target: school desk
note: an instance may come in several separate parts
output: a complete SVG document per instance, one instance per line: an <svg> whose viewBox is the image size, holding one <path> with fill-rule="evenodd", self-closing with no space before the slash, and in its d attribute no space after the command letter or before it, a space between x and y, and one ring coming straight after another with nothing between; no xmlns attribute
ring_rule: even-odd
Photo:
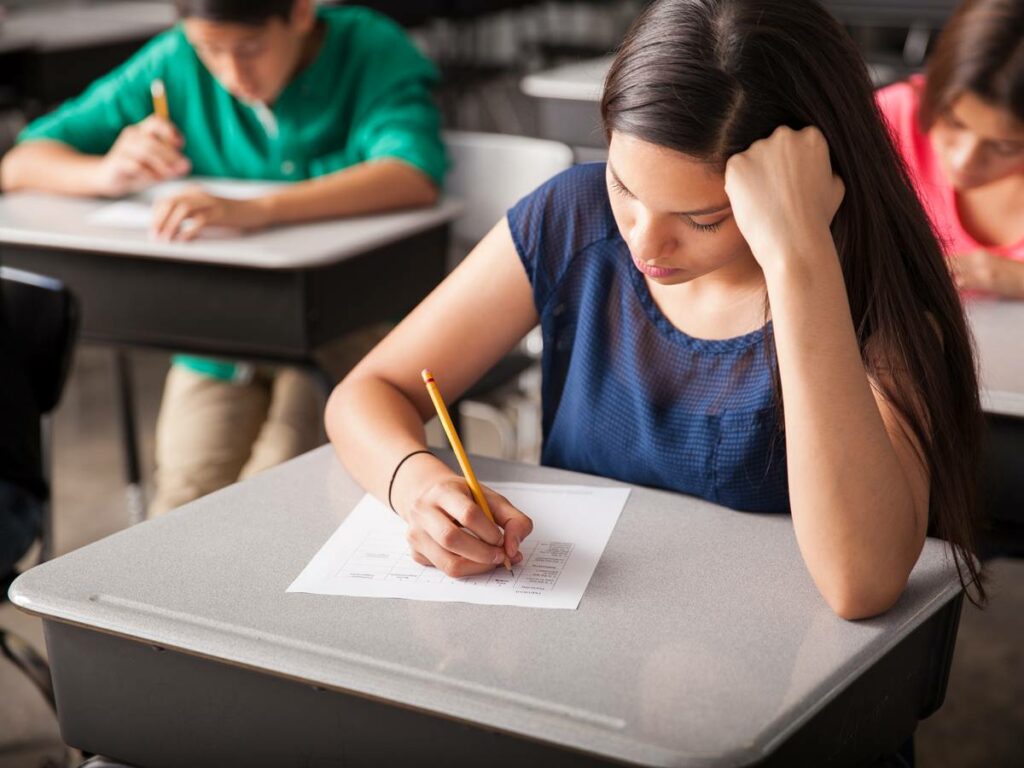
<svg viewBox="0 0 1024 768"><path fill-rule="evenodd" d="M110 202L33 193L17 193L0 197L0 262L60 279L76 294L82 307L81 340L124 347L135 346L315 367L315 350L345 333L378 321L399 318L417 304L444 276L449 223L461 212L461 204L450 199L426 209L277 228L243 236L202 238L186 244L154 241L145 229L123 229L95 225L89 216ZM131 510L136 519L140 515L139 473L129 369L122 353L116 356Z"/></svg>
<svg viewBox="0 0 1024 768"><path fill-rule="evenodd" d="M800 556L789 515L744 514L681 495L635 487L577 610L554 610L290 594L284 591L364 494L326 446L267 472L37 567L17 579L10 593L15 605L43 619L64 739L71 745L145 768L225 766L550 765L736 766L856 766L875 753L895 749L943 700L963 594L941 541L929 540L897 606L880 618L852 623L836 617L817 592ZM558 470L473 458L480 479L597 485L622 483Z"/></svg>
<svg viewBox="0 0 1024 768"><path fill-rule="evenodd" d="M574 147L595 148L604 149L606 143L600 120L599 104L605 76L614 57L608 56L561 66L526 76L521 82L521 91L535 100L540 132L544 138L560 141Z"/></svg>
<svg viewBox="0 0 1024 768"><path fill-rule="evenodd" d="M1024 558L1024 336L1024 301L973 298L966 301L967 314L976 345L983 405L986 415L982 496L989 515L988 527L982 538L983 550L987 556L1007 555Z"/></svg>
<svg viewBox="0 0 1024 768"><path fill-rule="evenodd" d="M973 298L966 300L967 317L974 336L978 358L983 408L988 413L1011 417L1024 418L1024 301Z"/></svg>
<svg viewBox="0 0 1024 768"><path fill-rule="evenodd" d="M601 124L599 105L605 79L614 57L607 56L564 65L528 75L521 80L520 87L523 93L533 98L536 104L539 132L542 137L563 142L576 149L579 161L603 159L595 150L605 151L607 144ZM896 80L899 69L885 63L868 63L869 71L877 87Z"/></svg>
<svg viewBox="0 0 1024 768"><path fill-rule="evenodd" d="M959 4L959 0L823 0L824 6L843 22L852 25L887 27L891 28L914 27L930 30L939 30Z"/></svg>

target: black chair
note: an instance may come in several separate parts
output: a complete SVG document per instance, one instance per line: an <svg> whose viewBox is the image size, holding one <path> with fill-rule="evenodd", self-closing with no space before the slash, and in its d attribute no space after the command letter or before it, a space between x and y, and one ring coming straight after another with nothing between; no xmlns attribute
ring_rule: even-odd
<svg viewBox="0 0 1024 768"><path fill-rule="evenodd" d="M23 271L0 267L0 307L3 311L0 326L4 334L5 347L28 380L32 402L23 405L40 414L41 445L40 458L40 475L48 486L50 477L49 445L50 441L50 414L59 401L69 372L78 325L78 306L72 294L58 281ZM55 703L48 665L30 645L11 633L0 630L0 653L21 669L55 710ZM53 549L52 514L47 493L40 500L42 512L40 562L49 559ZM17 573L0 574L0 602L7 600L7 588ZM0 439L8 438L0 433Z"/></svg>
<svg viewBox="0 0 1024 768"><path fill-rule="evenodd" d="M1024 419L990 414L986 416L987 428L984 442L982 500L987 514L986 527L979 543L983 559L999 557L1024 558Z"/></svg>
<svg viewBox="0 0 1024 768"><path fill-rule="evenodd" d="M3 307L5 331L16 355L23 364L29 378L37 411L41 414L42 474L47 483L51 477L50 450L51 426L49 416L60 400L70 370L79 323L79 310L77 300L60 281L20 270L0 266L0 307ZM40 562L52 557L52 517L49 501L45 498Z"/></svg>

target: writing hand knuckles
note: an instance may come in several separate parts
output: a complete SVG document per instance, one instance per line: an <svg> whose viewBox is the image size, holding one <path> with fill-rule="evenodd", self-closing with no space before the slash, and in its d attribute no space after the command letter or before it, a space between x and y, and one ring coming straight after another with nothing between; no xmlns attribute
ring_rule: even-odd
<svg viewBox="0 0 1024 768"><path fill-rule="evenodd" d="M485 529L489 524L489 522L480 509L473 505L466 505L460 512L457 518L465 527L478 532Z"/></svg>
<svg viewBox="0 0 1024 768"><path fill-rule="evenodd" d="M432 566L432 564L427 558L417 551L414 548L411 552L411 557L417 564L425 566Z"/></svg>
<svg viewBox="0 0 1024 768"><path fill-rule="evenodd" d="M453 527L446 527L437 535L437 542L445 549L449 551L458 544L462 536L461 532L457 529Z"/></svg>
<svg viewBox="0 0 1024 768"><path fill-rule="evenodd" d="M483 516L478 506L472 501L463 497L457 502L452 505L450 509L453 517L463 522L464 524L469 525L471 521L476 520Z"/></svg>
<svg viewBox="0 0 1024 768"><path fill-rule="evenodd" d="M454 578L458 578L464 575L466 566L460 561L454 558L443 558L441 562L438 566L447 576Z"/></svg>

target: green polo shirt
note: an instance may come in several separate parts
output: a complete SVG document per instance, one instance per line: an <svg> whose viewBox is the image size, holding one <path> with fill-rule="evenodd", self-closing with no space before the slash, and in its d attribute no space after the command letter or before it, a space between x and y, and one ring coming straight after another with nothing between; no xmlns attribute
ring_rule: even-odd
<svg viewBox="0 0 1024 768"><path fill-rule="evenodd" d="M149 84L159 77L165 84L171 118L185 139L183 153L190 159L194 175L297 182L325 175L368 160L395 157L419 168L440 186L446 169L445 151L440 138L440 119L431 92L438 79L437 71L393 22L369 9L345 6L316 9L326 29L317 57L289 83L270 109L251 106L236 99L214 78L197 57L180 24L157 37L117 69L96 81L84 93L30 124L18 137L19 142L40 139L58 140L86 154L105 155L125 127L145 119L153 110ZM181 356L175 359L209 375L230 379L237 373L233 363Z"/></svg>

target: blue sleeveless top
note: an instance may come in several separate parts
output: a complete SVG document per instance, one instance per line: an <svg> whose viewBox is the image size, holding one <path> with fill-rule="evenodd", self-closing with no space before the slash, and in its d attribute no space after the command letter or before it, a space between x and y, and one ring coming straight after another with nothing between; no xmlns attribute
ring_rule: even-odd
<svg viewBox="0 0 1024 768"><path fill-rule="evenodd" d="M529 278L543 333L543 464L685 493L740 510L786 512L789 508L785 450L773 388L775 354L770 325L749 334L725 340L697 339L676 329L659 310L616 227L607 194L604 163L577 166L557 176L515 205L507 214L513 240Z"/></svg>

